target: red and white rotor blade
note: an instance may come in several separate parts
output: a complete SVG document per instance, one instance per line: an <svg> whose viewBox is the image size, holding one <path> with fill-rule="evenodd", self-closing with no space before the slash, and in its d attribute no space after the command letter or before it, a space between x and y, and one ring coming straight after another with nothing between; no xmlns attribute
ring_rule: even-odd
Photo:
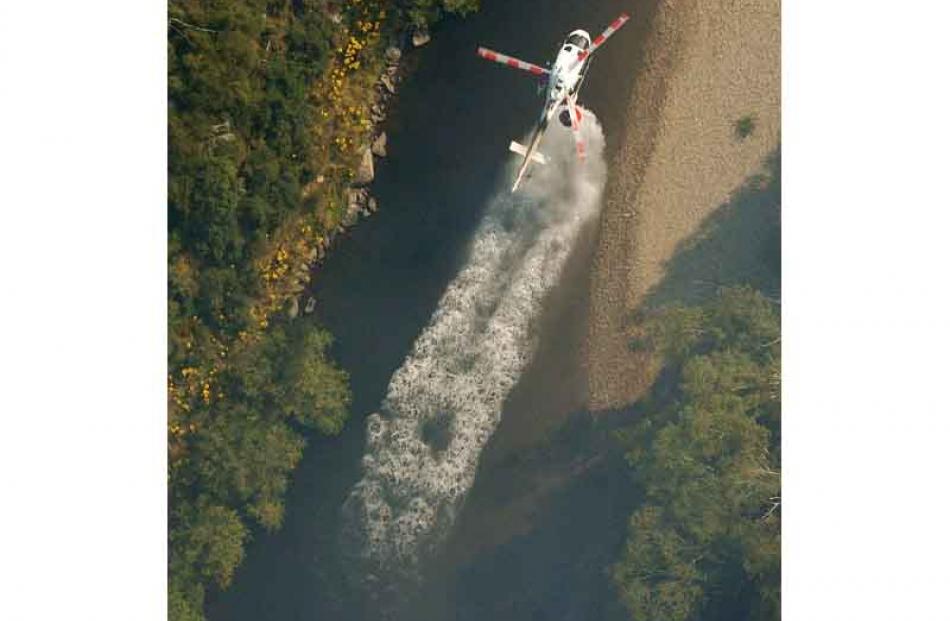
<svg viewBox="0 0 950 621"><path fill-rule="evenodd" d="M537 65L523 61L518 59L480 46L477 51L478 55L487 60L492 61L531 73L538 76L551 73L548 70Z"/></svg>
<svg viewBox="0 0 950 621"><path fill-rule="evenodd" d="M588 50L584 51L579 54L579 59L583 60L602 46L607 39L624 25L630 18L629 14L623 13L612 22L601 34L594 38Z"/></svg>
<svg viewBox="0 0 950 621"><path fill-rule="evenodd" d="M580 123L581 119L580 112L575 105L574 100L569 97L566 100L568 105L568 109L571 120L571 127L577 152L578 158L583 161L586 157L586 151L584 142L580 134Z"/></svg>

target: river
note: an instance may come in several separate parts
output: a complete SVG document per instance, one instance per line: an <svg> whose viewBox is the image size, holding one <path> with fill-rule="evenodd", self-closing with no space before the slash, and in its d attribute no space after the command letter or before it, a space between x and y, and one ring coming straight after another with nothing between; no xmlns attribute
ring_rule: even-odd
<svg viewBox="0 0 950 621"><path fill-rule="evenodd" d="M412 68L387 119L388 157L378 164L373 190L381 210L355 227L333 249L313 279L318 318L336 337L332 354L350 374L354 397L351 420L338 438L311 437L303 461L292 478L283 528L275 534L256 533L229 591L209 594L207 612L212 621L327 619L602 619L615 613L605 572L623 536L623 524L632 500L626 499L624 474L608 454L590 447L606 445L603 431L584 410L586 387L581 363L586 327L588 272L596 228L596 217L576 234L556 287L545 294L542 312L529 323L538 340L538 351L506 396L500 422L481 454L473 486L445 535L409 583L371 573L354 559L341 533L344 523L342 508L361 475L369 414L379 411L394 373L404 365L448 288L467 262L471 245L509 176L507 145L527 132L540 104L532 77L478 60L474 52L479 44L543 64L567 32L580 26L595 35L622 11L630 12L632 21L595 56L579 101L596 113L604 133L606 162L616 151L654 2L483 1L481 11L466 19L447 19L436 29L431 43L405 57ZM379 597L387 589L399 597Z"/></svg>

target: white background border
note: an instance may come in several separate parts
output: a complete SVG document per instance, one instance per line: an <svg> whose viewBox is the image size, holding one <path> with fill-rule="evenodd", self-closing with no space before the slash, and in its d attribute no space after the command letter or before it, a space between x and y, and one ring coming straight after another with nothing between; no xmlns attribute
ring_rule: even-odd
<svg viewBox="0 0 950 621"><path fill-rule="evenodd" d="M0 9L0 211L0 342L2 365L0 380L2 508L0 512L0 618L12 621L23 619L163 619L165 615L166 443L165 414L166 289L165 280L166 200L166 31L164 2L99 1L5 2Z"/></svg>
<svg viewBox="0 0 950 621"><path fill-rule="evenodd" d="M945 619L950 547L946 533L948 385L948 208L948 8L941 2L839 2L788 0L783 8L783 301L784 401L783 595L785 619ZM0 619L163 619L165 614L165 279L166 63L164 3L6 2L0 10L0 232L2 387L0 562L3 582Z"/></svg>
<svg viewBox="0 0 950 621"><path fill-rule="evenodd" d="M783 593L784 619L948 619L945 591L950 583L947 503L948 375L948 229L947 166L950 57L945 2L836 2L787 0L783 5Z"/></svg>

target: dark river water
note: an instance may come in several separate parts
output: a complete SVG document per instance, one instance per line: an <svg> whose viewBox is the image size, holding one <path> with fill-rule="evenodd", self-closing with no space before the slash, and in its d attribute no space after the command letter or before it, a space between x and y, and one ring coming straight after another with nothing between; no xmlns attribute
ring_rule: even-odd
<svg viewBox="0 0 950 621"><path fill-rule="evenodd" d="M359 476L366 434L365 416L378 410L389 382L432 315L445 288L462 266L467 246L506 170L508 141L525 135L540 106L533 77L480 60L474 50L480 44L541 64L552 58L562 38L575 27L595 35L624 9L633 20L595 56L579 101L596 112L605 133L607 161L618 148L630 92L640 65L643 41L653 16L653 1L482 0L482 11L465 19L447 19L436 29L431 43L405 57L411 69L387 120L388 157L379 163L373 189L381 211L360 223L338 242L313 282L318 318L336 337L332 355L349 372L354 397L351 418L340 437L312 437L288 493L284 526L277 534L256 533L229 591L209 594L207 611L211 621L349 619L480 619L517 620L613 618L617 611L606 572L621 542L632 501L625 476L600 424L584 411L585 385L580 367L587 308L588 271L596 226L584 231L536 326L540 333L539 351L504 403L502 421L483 452L473 488L439 553L425 562L419 583L389 586L399 592L398 602L376 600L361 568L348 561L341 538L341 507Z"/></svg>

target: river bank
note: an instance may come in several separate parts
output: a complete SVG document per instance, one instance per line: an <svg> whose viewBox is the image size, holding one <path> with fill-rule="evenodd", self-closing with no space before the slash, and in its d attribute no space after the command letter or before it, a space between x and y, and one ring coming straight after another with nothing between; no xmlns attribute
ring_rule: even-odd
<svg viewBox="0 0 950 621"><path fill-rule="evenodd" d="M635 401L652 382L655 370L648 354L631 352L628 343L634 312L646 308L678 253L685 249L704 225L750 178L763 171L768 156L778 151L780 140L780 3L776 0L717 0L706 3L678 0L661 3L647 44L646 67L637 80L630 102L623 146L612 161L590 283L590 312L586 350L590 409L599 411ZM722 261L722 257L711 253L704 261ZM686 284L708 288L711 283L696 283Z"/></svg>
<svg viewBox="0 0 950 621"><path fill-rule="evenodd" d="M285 493L305 445L322 436L336 436L344 429L352 397L346 374L327 353L333 338L315 318L320 297L307 295L313 273L359 217L375 211L376 202L367 188L375 176L373 161L389 152L380 126L404 73L403 51L428 44L428 26L449 12L474 10L473 3L408 2L394 8L376 0L348 3L328 1L263 6L249 1L214 5L186 0L168 9L168 364L169 618L194 620L233 580L250 540L280 529L285 521Z"/></svg>

